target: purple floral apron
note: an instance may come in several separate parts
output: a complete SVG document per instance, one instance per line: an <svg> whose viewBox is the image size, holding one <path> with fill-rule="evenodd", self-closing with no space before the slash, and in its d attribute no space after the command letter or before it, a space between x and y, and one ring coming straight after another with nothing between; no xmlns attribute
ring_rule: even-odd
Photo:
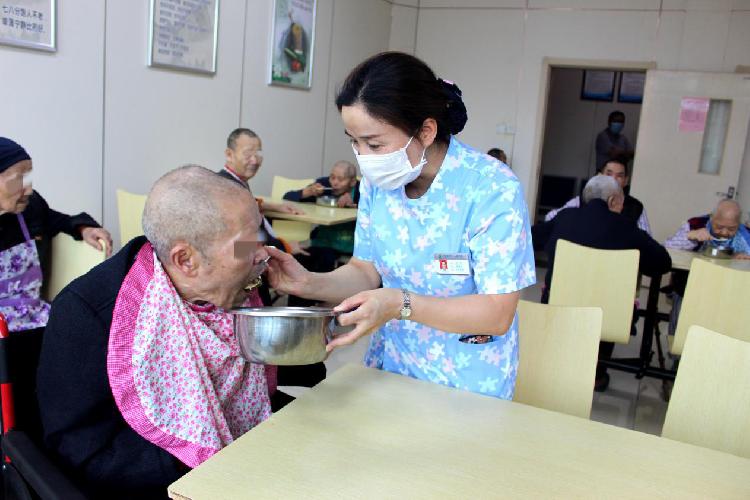
<svg viewBox="0 0 750 500"><path fill-rule="evenodd" d="M31 238L22 214L16 214L24 236L25 241L4 251L0 252L0 312L5 316L10 331L14 332L44 327L48 321L50 305L39 298L42 284L42 273L35 243Z"/></svg>

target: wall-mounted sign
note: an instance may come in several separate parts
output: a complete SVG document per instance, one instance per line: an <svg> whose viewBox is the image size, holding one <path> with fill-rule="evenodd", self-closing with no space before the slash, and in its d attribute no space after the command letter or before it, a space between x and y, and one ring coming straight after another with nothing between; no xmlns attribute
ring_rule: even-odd
<svg viewBox="0 0 750 500"><path fill-rule="evenodd" d="M646 76L646 72L623 72L621 73L618 97L618 102L638 103L642 102Z"/></svg>
<svg viewBox="0 0 750 500"><path fill-rule="evenodd" d="M583 73L583 79L581 93L581 99L603 101L613 101L614 96L616 71L586 70Z"/></svg>
<svg viewBox="0 0 750 500"><path fill-rule="evenodd" d="M0 0L0 43L10 45L48 51L56 51L56 0Z"/></svg>
<svg viewBox="0 0 750 500"><path fill-rule="evenodd" d="M218 27L219 0L151 0L148 65L212 74L216 72L216 62Z"/></svg>
<svg viewBox="0 0 750 500"><path fill-rule="evenodd" d="M679 120L679 131L684 132L704 132L706 121L710 104L710 98L683 97L681 101Z"/></svg>
<svg viewBox="0 0 750 500"><path fill-rule="evenodd" d="M316 0L275 0L273 10L273 24L272 29L269 83L307 89L311 88L312 76Z"/></svg>

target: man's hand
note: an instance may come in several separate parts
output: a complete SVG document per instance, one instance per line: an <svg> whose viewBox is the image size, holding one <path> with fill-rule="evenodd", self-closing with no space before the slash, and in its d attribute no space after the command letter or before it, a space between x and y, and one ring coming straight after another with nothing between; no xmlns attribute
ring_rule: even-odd
<svg viewBox="0 0 750 500"><path fill-rule="evenodd" d="M305 187L302 191L302 198L316 197L320 196L324 193L325 187L319 183L315 183Z"/></svg>
<svg viewBox="0 0 750 500"><path fill-rule="evenodd" d="M280 212L293 214L296 215L302 215L306 213L293 205L292 205L288 203L282 203L279 207L278 211Z"/></svg>
<svg viewBox="0 0 750 500"><path fill-rule="evenodd" d="M709 232L706 228L700 228L702 229L693 230L687 233L687 238L692 241L703 242L710 241L712 238Z"/></svg>
<svg viewBox="0 0 750 500"><path fill-rule="evenodd" d="M356 207L356 204L354 203L350 193L348 192L340 196L337 202L337 206L340 207Z"/></svg>
<svg viewBox="0 0 750 500"><path fill-rule="evenodd" d="M89 245L98 250L106 250L106 257L110 257L112 253L113 245L112 239L110 234L105 228L85 227L81 229L81 237ZM102 239L104 242L104 249L102 246Z"/></svg>

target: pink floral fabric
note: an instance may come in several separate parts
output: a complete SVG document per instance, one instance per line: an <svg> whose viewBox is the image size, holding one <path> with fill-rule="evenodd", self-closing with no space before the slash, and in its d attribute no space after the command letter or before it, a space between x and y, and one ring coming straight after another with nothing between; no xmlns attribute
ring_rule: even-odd
<svg viewBox="0 0 750 500"><path fill-rule="evenodd" d="M197 307L182 300L153 252L151 245L147 243L140 251L118 294L111 326L107 364L110 384L118 407L129 425L144 438L168 451L188 466L195 467L269 416L271 412L266 367L248 362L242 358L233 330L231 314L217 307ZM262 305L255 293L249 305Z"/></svg>

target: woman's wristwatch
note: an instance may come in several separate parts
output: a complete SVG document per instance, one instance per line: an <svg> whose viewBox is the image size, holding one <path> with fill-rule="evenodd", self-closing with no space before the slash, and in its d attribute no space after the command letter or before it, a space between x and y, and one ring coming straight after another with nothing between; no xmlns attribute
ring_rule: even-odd
<svg viewBox="0 0 750 500"><path fill-rule="evenodd" d="M412 312L411 305L411 298L408 290L401 288L403 300L402 307L400 311L400 320L406 320L410 318Z"/></svg>

